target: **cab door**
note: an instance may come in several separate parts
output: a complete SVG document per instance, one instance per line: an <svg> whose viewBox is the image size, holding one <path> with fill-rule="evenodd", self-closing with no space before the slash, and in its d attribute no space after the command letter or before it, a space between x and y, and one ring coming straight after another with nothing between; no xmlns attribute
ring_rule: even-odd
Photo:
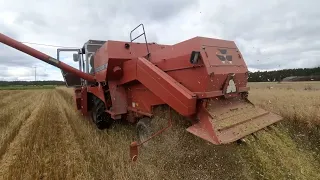
<svg viewBox="0 0 320 180"><path fill-rule="evenodd" d="M61 72L67 87L79 87L83 85L84 84L84 80L81 78L70 72L66 72L62 70L61 71ZM79 63L79 70L83 71L84 67L84 63L83 58L81 53L81 49L57 49L57 58L60 62L60 53L63 52L74 52L73 55L73 61Z"/></svg>

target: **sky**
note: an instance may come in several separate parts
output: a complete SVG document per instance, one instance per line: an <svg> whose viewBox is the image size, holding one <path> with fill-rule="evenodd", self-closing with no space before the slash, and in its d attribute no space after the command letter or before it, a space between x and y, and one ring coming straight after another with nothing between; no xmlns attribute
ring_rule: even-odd
<svg viewBox="0 0 320 180"><path fill-rule="evenodd" d="M174 44L198 36L229 40L234 41L243 55L250 71L283 69L290 68L307 68L320 66L320 13L318 9L320 2L315 0L271 0L267 1L247 0L236 1L226 0L221 1L203 0L134 0L118 0L114 1L108 0L70 0L66 1L58 0L51 1L47 0L38 1L34 0L25 1L21 0L0 0L0 32L19 41L63 46L68 47L82 47L84 43L90 39L105 40L119 40L128 41L130 30L142 22L146 29L147 38L149 42L156 42L160 44ZM0 80L34 80L35 70L37 75L37 80L63 80L60 70L21 52L4 45L0 43ZM26 44L51 56L56 57L56 47L43 46L31 44ZM72 61L72 54L63 54L63 61L77 68L77 63Z"/></svg>

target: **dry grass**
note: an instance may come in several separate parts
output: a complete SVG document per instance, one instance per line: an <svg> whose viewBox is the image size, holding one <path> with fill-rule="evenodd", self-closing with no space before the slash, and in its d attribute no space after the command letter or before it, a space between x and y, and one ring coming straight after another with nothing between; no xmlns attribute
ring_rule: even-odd
<svg viewBox="0 0 320 180"><path fill-rule="evenodd" d="M249 97L251 101L269 110L279 113L285 117L284 121L272 127L249 136L245 139L246 143L240 145L234 144L219 146L212 145L186 132L185 128L189 125L182 117L174 113L173 118L174 126L166 132L149 143L147 147L141 148L139 160L135 164L129 161L128 150L130 142L134 140L135 133L134 126L127 124L115 124L111 130L98 131L89 120L82 117L74 108L71 89L12 91L0 91L0 179L320 179L318 171L320 167L319 146L320 133L319 129L320 95L320 83L307 84L303 83L252 83ZM163 114L163 124L167 122L168 114Z"/></svg>
<svg viewBox="0 0 320 180"><path fill-rule="evenodd" d="M320 124L320 83L312 82L298 82L294 83L250 83L249 86L251 87L250 96L250 100L254 103L266 109L279 113L284 116L288 119L294 120L298 120L310 123L309 125Z"/></svg>
<svg viewBox="0 0 320 180"><path fill-rule="evenodd" d="M251 164L268 173L273 179L284 177L291 179L320 179L316 169L319 168L320 158L320 82L297 82L287 83L248 83L251 88L249 99L254 103L259 106L282 115L285 119L270 131L266 132L263 131L256 133L257 140L250 144L249 150L251 158L261 162L260 167L257 163Z"/></svg>

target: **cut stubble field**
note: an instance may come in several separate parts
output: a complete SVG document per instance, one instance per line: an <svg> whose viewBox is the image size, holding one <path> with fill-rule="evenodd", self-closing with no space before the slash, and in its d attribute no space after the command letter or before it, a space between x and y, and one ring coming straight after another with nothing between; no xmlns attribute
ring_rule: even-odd
<svg viewBox="0 0 320 180"><path fill-rule="evenodd" d="M135 126L124 123L116 123L111 129L100 131L91 122L76 111L72 96L72 90L66 88L30 90L6 90L0 91L0 179L7 179L320 179L318 171L320 164L320 82L300 82L298 83L248 83L251 88L249 98L255 104L271 111L281 114L285 119L277 124L246 137L241 145L236 143L220 146L213 145L185 131L190 124L177 114L173 115L173 127L161 135L152 140L146 147L142 147L138 161L134 163L130 162L129 155L129 145L135 138ZM164 114L163 122L166 123L169 114Z"/></svg>

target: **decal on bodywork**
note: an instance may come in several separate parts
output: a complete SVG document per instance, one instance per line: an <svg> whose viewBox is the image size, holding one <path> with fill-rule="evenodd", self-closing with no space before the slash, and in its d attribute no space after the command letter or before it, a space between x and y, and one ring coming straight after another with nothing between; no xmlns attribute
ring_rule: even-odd
<svg viewBox="0 0 320 180"><path fill-rule="evenodd" d="M48 59L50 64L54 65L55 64L59 64L59 60L55 59L56 58L49 57L49 59Z"/></svg>
<svg viewBox="0 0 320 180"><path fill-rule="evenodd" d="M107 62L106 64L104 64L96 68L95 67L95 72L98 72L103 70L107 68L108 64Z"/></svg>
<svg viewBox="0 0 320 180"><path fill-rule="evenodd" d="M226 60L230 63L232 63L232 55L227 55L228 52L227 49L218 49L219 52L216 53L216 55L224 64Z"/></svg>

